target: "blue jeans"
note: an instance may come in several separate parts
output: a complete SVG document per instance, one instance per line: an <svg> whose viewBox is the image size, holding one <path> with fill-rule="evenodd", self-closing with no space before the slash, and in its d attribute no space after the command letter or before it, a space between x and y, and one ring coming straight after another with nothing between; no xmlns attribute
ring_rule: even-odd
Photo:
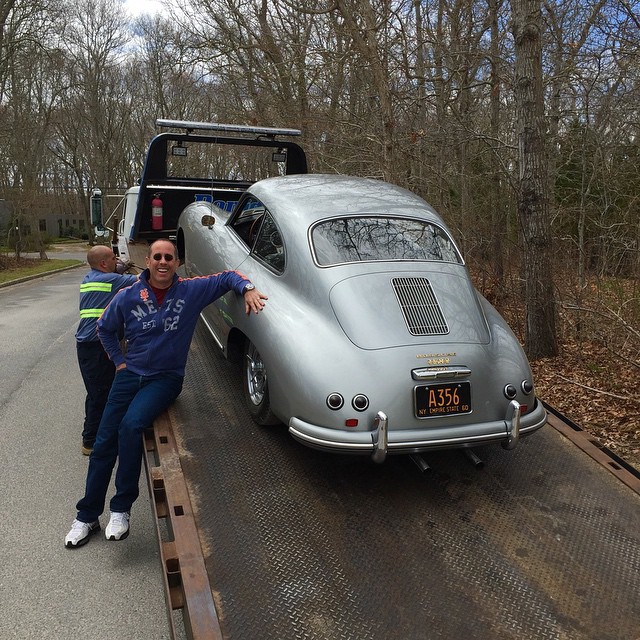
<svg viewBox="0 0 640 640"><path fill-rule="evenodd" d="M78 514L76 519L88 523L97 520L104 510L106 495L117 458L118 464L115 480L116 492L110 503L110 511L125 512L130 510L139 493L139 482L143 452L143 431L164 411L172 404L182 390L183 377L174 373L165 373L152 376L141 376L124 369L116 373L89 461L85 495L77 504Z"/></svg>
<svg viewBox="0 0 640 640"><path fill-rule="evenodd" d="M82 443L89 448L93 446L104 408L106 404L115 372L115 367L98 340L89 342L77 342L77 355L81 373L87 394L85 401L85 416L82 434Z"/></svg>

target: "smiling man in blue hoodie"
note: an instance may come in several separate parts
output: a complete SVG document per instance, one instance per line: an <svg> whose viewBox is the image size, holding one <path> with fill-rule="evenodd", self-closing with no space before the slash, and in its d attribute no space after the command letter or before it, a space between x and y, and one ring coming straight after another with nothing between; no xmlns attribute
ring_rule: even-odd
<svg viewBox="0 0 640 640"><path fill-rule="evenodd" d="M138 496L143 449L142 432L165 410L170 406L181 392L190 342L200 313L204 307L231 290L243 296L247 314L261 311L267 298L243 275L232 270L209 276L194 278L181 278L176 275L178 263L175 246L168 240L157 240L150 246L146 261L146 269L135 283L115 296L98 321L98 334L106 351L116 367L116 374L89 461L85 494L77 504L78 513L65 540L66 548L74 548L84 545L94 533L100 530L99 516L103 513L108 488L116 460L118 464L115 479L116 492L110 502L110 519L105 531L108 540L122 540L129 535L130 508ZM127 346L126 355L122 350L119 336L123 330Z"/></svg>

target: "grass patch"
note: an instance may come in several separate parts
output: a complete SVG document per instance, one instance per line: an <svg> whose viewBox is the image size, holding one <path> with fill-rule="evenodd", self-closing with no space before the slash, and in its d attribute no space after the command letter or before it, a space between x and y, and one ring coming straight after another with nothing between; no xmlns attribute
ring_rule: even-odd
<svg viewBox="0 0 640 640"><path fill-rule="evenodd" d="M0 284L16 280L35 275L43 274L67 267L79 265L83 264L83 261L72 259L57 259L41 260L21 259L18 264L13 265L9 268L2 268L2 264L0 261Z"/></svg>

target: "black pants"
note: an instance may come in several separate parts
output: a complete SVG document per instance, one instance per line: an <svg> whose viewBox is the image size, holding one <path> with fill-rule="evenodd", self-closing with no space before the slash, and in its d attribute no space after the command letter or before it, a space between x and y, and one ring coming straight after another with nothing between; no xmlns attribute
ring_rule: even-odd
<svg viewBox="0 0 640 640"><path fill-rule="evenodd" d="M101 343L97 342L77 342L77 349L78 360L81 373L87 393L85 401L85 416L82 434L83 445L90 448L93 446L102 415L115 374L115 367L104 350Z"/></svg>

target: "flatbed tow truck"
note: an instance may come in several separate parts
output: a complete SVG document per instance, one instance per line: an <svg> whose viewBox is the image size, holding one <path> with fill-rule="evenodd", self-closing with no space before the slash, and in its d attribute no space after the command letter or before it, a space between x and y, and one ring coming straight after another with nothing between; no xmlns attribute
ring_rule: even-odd
<svg viewBox="0 0 640 640"><path fill-rule="evenodd" d="M549 424L510 453L496 447L476 448L465 457L457 450L425 454L418 469L408 456L393 457L380 467L366 458L326 454L300 445L290 438L285 427L256 427L242 402L240 370L221 356L203 324L198 326L192 345L183 392L174 405L145 433L147 477L157 524L171 632L198 639L268 640L306 639L624 640L640 640L640 474L595 443L578 427L549 411ZM170 192L148 159L137 203L149 212L152 196L162 190L168 204ZM150 220L132 227L127 248L143 249L154 235ZM211 199L226 207L235 195L228 184L212 184ZM295 145L286 149L293 171L307 169ZM277 136L265 135L282 161ZM201 195L203 184L194 184L189 197ZM170 236L179 211L162 232Z"/></svg>

